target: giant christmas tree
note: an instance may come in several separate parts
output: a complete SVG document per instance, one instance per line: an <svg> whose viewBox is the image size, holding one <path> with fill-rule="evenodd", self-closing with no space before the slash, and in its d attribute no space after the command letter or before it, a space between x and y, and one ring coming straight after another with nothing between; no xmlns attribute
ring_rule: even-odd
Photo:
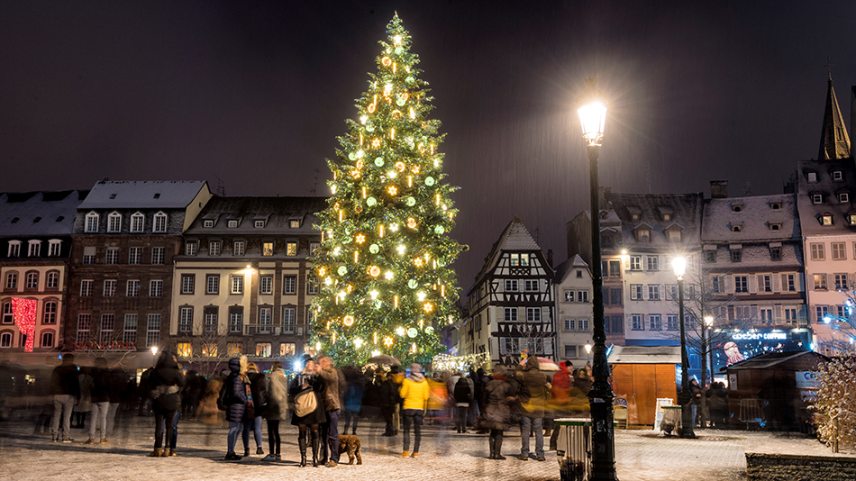
<svg viewBox="0 0 856 481"><path fill-rule="evenodd" d="M312 337L316 348L332 355L342 363L361 363L380 353L392 355L404 361L428 359L441 350L437 329L453 314L458 295L455 273L450 267L463 247L449 236L457 212L449 196L456 188L444 182L443 157L439 150L442 139L439 121L428 117L432 109L427 82L420 78L419 57L411 51L411 37L396 14L387 26L387 37L379 42L381 51L376 59L377 71L369 74L368 90L356 101L357 119L346 119L347 133L339 138L335 160L327 160L333 178L327 182L331 192L327 209L319 215L323 241L312 262L322 288L313 303L315 314Z"/></svg>

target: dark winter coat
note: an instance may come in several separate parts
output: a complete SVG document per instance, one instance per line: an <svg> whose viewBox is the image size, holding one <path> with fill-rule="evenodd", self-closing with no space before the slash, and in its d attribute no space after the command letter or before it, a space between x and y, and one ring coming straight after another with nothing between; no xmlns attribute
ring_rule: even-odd
<svg viewBox="0 0 856 481"><path fill-rule="evenodd" d="M255 410L254 416L262 416L262 412L268 402L267 397L265 375L261 373L254 372L246 373L250 383L251 393Z"/></svg>
<svg viewBox="0 0 856 481"><path fill-rule="evenodd" d="M126 391L130 388L127 375L120 369L110 369L109 376L110 381L108 389L108 398L110 403L120 404L127 395Z"/></svg>
<svg viewBox="0 0 856 481"><path fill-rule="evenodd" d="M265 377L265 395L266 403L262 415L269 420L284 420L287 418L288 406L288 382L282 369L274 369Z"/></svg>
<svg viewBox="0 0 856 481"><path fill-rule="evenodd" d="M490 429L506 430L512 425L512 402L509 398L515 396L513 385L507 381L504 376L497 376L489 381L484 388L485 400L485 406L483 416L483 427Z"/></svg>
<svg viewBox="0 0 856 481"><path fill-rule="evenodd" d="M246 393L248 384L245 379L240 373L240 361L236 358L229 361L229 365L230 373L225 380L221 389L229 389L230 391L226 397L226 420L230 422L243 422L248 398Z"/></svg>
<svg viewBox="0 0 856 481"><path fill-rule="evenodd" d="M92 403L110 402L110 388L113 381L109 370L104 368L96 367L89 370L89 373L92 378L93 382L90 392L91 400Z"/></svg>
<svg viewBox="0 0 856 481"><path fill-rule="evenodd" d="M51 378L51 394L58 395L66 394L79 398L81 394L78 375L78 367L72 363L64 363L54 368Z"/></svg>
<svg viewBox="0 0 856 481"><path fill-rule="evenodd" d="M184 384L184 377L179 369L177 362L173 359L171 355L162 356L149 378L148 385L152 402L153 410L164 412L175 411L180 409L181 403L180 391Z"/></svg>
<svg viewBox="0 0 856 481"><path fill-rule="evenodd" d="M517 373L517 377L521 384L521 392L526 394L520 400L524 415L530 417L535 418L544 417L544 414L547 401L547 382L546 375L540 371L537 359L533 356L528 358L525 367Z"/></svg>
<svg viewBox="0 0 856 481"><path fill-rule="evenodd" d="M400 403L400 397L398 393L398 387L390 375L384 380L378 382L378 407L383 410L393 410L396 405Z"/></svg>
<svg viewBox="0 0 856 481"><path fill-rule="evenodd" d="M293 412L291 421L292 425L305 425L322 424L326 421L325 382L318 375L313 372L305 372L295 377L289 388L290 403L294 404L295 397L305 388L304 384L309 386L315 392L317 403L317 407L315 411L300 418Z"/></svg>

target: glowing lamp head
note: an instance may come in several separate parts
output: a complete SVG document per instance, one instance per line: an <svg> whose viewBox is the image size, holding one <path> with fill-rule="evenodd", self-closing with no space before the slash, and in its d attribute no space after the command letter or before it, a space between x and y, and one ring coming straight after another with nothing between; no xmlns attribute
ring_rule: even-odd
<svg viewBox="0 0 856 481"><path fill-rule="evenodd" d="M712 327L714 320L713 316L709 315L705 315L703 318L705 326L709 328Z"/></svg>
<svg viewBox="0 0 856 481"><path fill-rule="evenodd" d="M681 281L686 272L687 266L687 261L686 257L682 256L677 256L672 259L672 265L673 271L676 277Z"/></svg>
<svg viewBox="0 0 856 481"><path fill-rule="evenodd" d="M830 316L828 315L824 315L822 319L824 323L829 324L831 321L832 320Z"/></svg>
<svg viewBox="0 0 856 481"><path fill-rule="evenodd" d="M586 343L584 347L587 354L590 354L592 350L592 346L593 347L591 343Z"/></svg>
<svg viewBox="0 0 856 481"><path fill-rule="evenodd" d="M151 349L152 354L156 356L159 350L158 346L151 346L150 351Z"/></svg>
<svg viewBox="0 0 856 481"><path fill-rule="evenodd" d="M604 132L605 122L607 108L601 101L593 101L580 107L577 111L580 122L583 137L588 146L598 147L602 145L602 141Z"/></svg>

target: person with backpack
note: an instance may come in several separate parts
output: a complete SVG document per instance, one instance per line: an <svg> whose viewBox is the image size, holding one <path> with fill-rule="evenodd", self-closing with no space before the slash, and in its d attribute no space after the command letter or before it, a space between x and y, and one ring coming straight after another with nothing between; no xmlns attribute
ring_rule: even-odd
<svg viewBox="0 0 856 481"><path fill-rule="evenodd" d="M467 375L461 374L454 385L453 392L453 397L455 405L455 420L456 432L461 434L466 433L467 423L467 416L470 404L474 401L474 383Z"/></svg>
<svg viewBox="0 0 856 481"><path fill-rule="evenodd" d="M269 453L262 461L282 461L281 452L280 421L287 419L288 405L288 383L280 362L276 361L272 364L271 372L265 377L265 403L261 413L267 421L269 448Z"/></svg>
<svg viewBox="0 0 856 481"><path fill-rule="evenodd" d="M229 424L227 439L227 453L224 459L228 461L241 460L241 456L234 453L238 437L242 431L244 418L248 404L251 400L251 393L248 379L246 375L247 366L246 355L230 359L229 364L230 373L223 382L217 404L219 409L226 411L226 419Z"/></svg>
<svg viewBox="0 0 856 481"><path fill-rule="evenodd" d="M326 422L325 391L325 382L318 374L314 360L310 357L306 359L303 371L295 377L289 389L289 393L293 410L291 423L298 427L298 444L300 452L300 467L306 467L307 437L310 437L312 452L312 466L317 468L318 462L319 436L320 426Z"/></svg>

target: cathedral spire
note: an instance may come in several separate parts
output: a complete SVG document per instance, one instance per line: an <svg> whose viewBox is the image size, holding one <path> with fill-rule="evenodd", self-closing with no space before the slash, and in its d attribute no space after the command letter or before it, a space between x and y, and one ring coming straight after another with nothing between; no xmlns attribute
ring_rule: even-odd
<svg viewBox="0 0 856 481"><path fill-rule="evenodd" d="M831 160L849 158L851 157L851 147L850 140L834 88L832 78L830 72L828 80L828 88L823 119L821 137L819 149L818 160Z"/></svg>

